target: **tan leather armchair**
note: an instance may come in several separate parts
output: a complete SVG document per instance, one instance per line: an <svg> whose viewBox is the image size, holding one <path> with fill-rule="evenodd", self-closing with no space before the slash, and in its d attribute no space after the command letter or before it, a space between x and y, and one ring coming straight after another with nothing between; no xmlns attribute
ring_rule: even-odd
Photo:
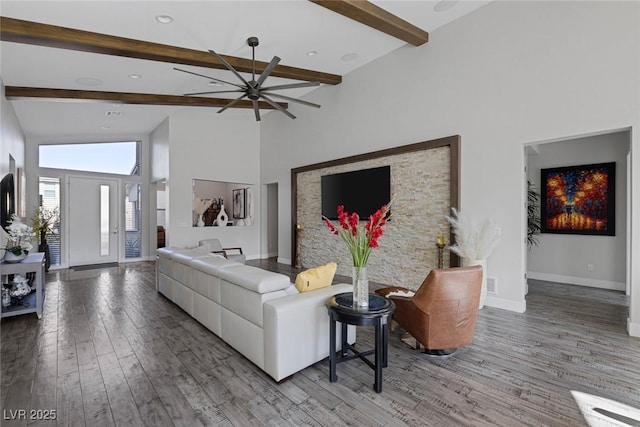
<svg viewBox="0 0 640 427"><path fill-rule="evenodd" d="M387 296L396 304L396 309L393 315L393 319L426 348L427 352L440 355L452 353L456 348L471 344L475 327L478 311L482 280L482 267L478 266L471 267L440 269L433 269L417 291L412 297L391 295ZM404 289L398 287L381 289L375 292L385 296L391 292Z"/></svg>

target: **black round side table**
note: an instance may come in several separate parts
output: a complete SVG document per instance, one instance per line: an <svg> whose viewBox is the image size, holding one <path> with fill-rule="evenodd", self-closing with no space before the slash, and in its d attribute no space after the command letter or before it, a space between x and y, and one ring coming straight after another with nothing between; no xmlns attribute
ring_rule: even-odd
<svg viewBox="0 0 640 427"><path fill-rule="evenodd" d="M373 388L379 394L382 389L382 368L388 365L388 326L389 320L395 309L395 304L387 298L374 294L369 294L369 307L365 309L353 307L353 293L340 293L328 299L326 303L330 320L330 382L337 382L336 364L357 358L362 360L375 371L375 380ZM375 326L375 340L374 349L363 351L356 350L354 346L347 344L347 325L364 326ZM336 322L341 322L341 333L342 347L340 360L336 356ZM374 353L374 364L366 356ZM347 356L350 349L354 354Z"/></svg>

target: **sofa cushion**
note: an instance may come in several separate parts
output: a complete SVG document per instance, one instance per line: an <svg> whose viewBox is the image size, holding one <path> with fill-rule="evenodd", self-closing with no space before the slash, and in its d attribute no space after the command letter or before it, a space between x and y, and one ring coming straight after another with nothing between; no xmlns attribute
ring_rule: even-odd
<svg viewBox="0 0 640 427"><path fill-rule="evenodd" d="M234 266L243 265L229 260L220 255L208 253L210 254L207 256L199 257L192 259L191 264L193 268L208 274L218 275L219 271L227 267Z"/></svg>
<svg viewBox="0 0 640 427"><path fill-rule="evenodd" d="M302 272L297 275L295 284L296 288L299 292L306 292L330 286L332 282L338 265L333 261L322 266L315 267Z"/></svg>
<svg viewBox="0 0 640 427"><path fill-rule="evenodd" d="M282 274L271 272L255 267L238 264L239 265L230 266L219 271L218 276L222 279L235 284L251 291L256 292L261 294L286 289L291 285L288 277Z"/></svg>
<svg viewBox="0 0 640 427"><path fill-rule="evenodd" d="M170 256L174 261L179 262L185 264L189 264L192 258L203 256L207 256L212 255L208 248L192 248L190 249L182 249L173 251Z"/></svg>

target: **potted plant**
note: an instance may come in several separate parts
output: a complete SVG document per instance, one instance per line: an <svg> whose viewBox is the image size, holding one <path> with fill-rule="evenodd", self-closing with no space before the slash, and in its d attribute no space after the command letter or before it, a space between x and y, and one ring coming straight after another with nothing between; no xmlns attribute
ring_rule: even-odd
<svg viewBox="0 0 640 427"><path fill-rule="evenodd" d="M347 246L352 256L353 268L353 291L354 307L367 309L369 298L367 268L368 260L372 249L379 247L379 239L384 233L384 226L390 217L390 207L393 201L393 197L390 202L383 206L370 216L363 228L359 227L360 219L359 215L354 212L350 214L344 210L344 205L337 206L339 225L334 225L327 217L323 216L326 225L333 234L340 236Z"/></svg>
<svg viewBox="0 0 640 427"><path fill-rule="evenodd" d="M33 229L39 239L38 252L45 252L45 271L49 271L51 261L50 258L50 252L47 237L53 232L55 224L59 221L59 212L58 208L49 209L43 206L39 206L34 211L31 219L33 225Z"/></svg>
<svg viewBox="0 0 640 427"><path fill-rule="evenodd" d="M20 217L15 214L13 214L8 222L9 224L6 229L9 236L6 245L3 249L5 250L4 260L9 263L16 262L21 262L32 248L31 240L33 239L34 235L33 228L23 223Z"/></svg>
<svg viewBox="0 0 640 427"><path fill-rule="evenodd" d="M486 261L498 242L500 233L498 228L491 220L486 220L479 222L466 216L452 208L452 216L446 216L447 220L453 228L453 232L456 241L454 245L448 247L450 250L461 257L463 266L481 265L483 269L482 286L479 308L483 307L485 302L487 293L486 282Z"/></svg>

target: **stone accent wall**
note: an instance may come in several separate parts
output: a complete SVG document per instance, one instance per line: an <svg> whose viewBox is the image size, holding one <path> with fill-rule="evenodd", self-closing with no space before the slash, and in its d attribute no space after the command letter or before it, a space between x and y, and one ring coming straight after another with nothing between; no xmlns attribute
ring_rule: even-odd
<svg viewBox="0 0 640 427"><path fill-rule="evenodd" d="M385 233L379 240L380 247L373 250L368 263L369 280L395 286L402 286L412 289L418 288L432 268L437 267L437 249L435 245L438 235L444 235L448 244L449 226L444 217L449 214L450 202L450 147L441 147L420 151L394 155L342 165L308 171L297 174L297 219L303 228L300 235L300 259L303 267L308 268L334 261L338 263L337 274L351 277L351 256L345 244L339 237L332 234L321 219L321 176L325 175L389 165L391 170L391 193L396 196L392 210L392 220L385 225ZM449 253L445 250L444 266L449 266Z"/></svg>

